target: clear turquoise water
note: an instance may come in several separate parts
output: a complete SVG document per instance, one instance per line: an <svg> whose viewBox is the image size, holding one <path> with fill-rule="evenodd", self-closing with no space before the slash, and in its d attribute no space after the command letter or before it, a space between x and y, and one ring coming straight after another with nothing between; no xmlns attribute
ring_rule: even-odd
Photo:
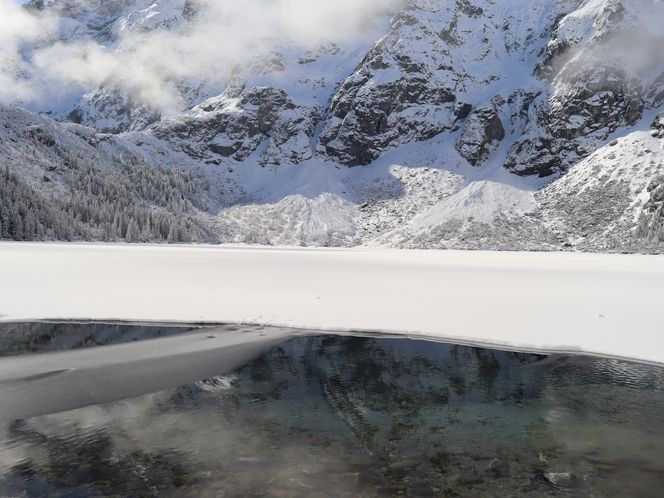
<svg viewBox="0 0 664 498"><path fill-rule="evenodd" d="M128 400L12 422L0 432L0 496L283 496L547 496L664 497L664 368L586 357L542 356L403 339L326 336L296 337L230 374ZM61 340L62 328L50 338L36 325L16 335L24 345L13 347L13 353L52 350L54 341L60 341L60 348L82 347L99 341ZM109 342L166 333L127 328L112 333ZM67 325L71 337L95 335L95 326ZM31 333L42 338L38 344L28 338Z"/></svg>

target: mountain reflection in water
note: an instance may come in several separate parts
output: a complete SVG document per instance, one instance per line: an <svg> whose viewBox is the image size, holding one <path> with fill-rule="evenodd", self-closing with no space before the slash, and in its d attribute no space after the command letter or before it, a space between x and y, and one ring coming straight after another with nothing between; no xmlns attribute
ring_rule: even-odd
<svg viewBox="0 0 664 498"><path fill-rule="evenodd" d="M87 496L91 495L152 496L409 496L661 496L664 492L664 369L597 358L559 356L549 357L405 339L338 336L300 336L275 347L233 373L133 399L13 422L0 438L0 496Z"/></svg>

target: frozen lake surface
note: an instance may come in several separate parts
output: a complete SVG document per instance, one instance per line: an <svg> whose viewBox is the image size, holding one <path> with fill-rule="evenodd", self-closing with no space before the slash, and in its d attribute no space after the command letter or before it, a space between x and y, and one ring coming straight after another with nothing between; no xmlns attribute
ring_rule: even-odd
<svg viewBox="0 0 664 498"><path fill-rule="evenodd" d="M561 355L544 356L384 336L365 337L258 327L183 328L89 324L0 324L0 393L4 405L17 385L27 392L58 379L62 385L79 373L84 392L95 395L72 410L3 419L0 435L0 496L275 496L541 496L655 497L664 494L664 368L601 358ZM132 369L141 372L143 394L130 387L113 385L115 374L131 375ZM54 376L14 374L35 367L76 365L76 369ZM241 365L232 365L222 351L251 344ZM193 363L206 375L184 381ZM119 358L123 357L113 375L99 375ZM163 384L161 365L176 373ZM94 402L107 392L114 400ZM210 340L215 347L198 347Z"/></svg>
<svg viewBox="0 0 664 498"><path fill-rule="evenodd" d="M664 305L664 256L614 255L567 253L525 253L410 251L377 249L327 249L182 246L0 243L0 321L59 319L171 322L243 323L335 331L374 331L436 337L452 342L527 351L578 352L664 363Z"/></svg>

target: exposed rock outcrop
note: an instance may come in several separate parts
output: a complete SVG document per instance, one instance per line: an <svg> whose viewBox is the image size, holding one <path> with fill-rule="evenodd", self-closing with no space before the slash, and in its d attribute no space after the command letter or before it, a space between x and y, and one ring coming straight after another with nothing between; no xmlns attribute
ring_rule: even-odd
<svg viewBox="0 0 664 498"><path fill-rule="evenodd" d="M495 117L478 114L470 117L467 123L462 123L473 108L482 109L493 108L508 115L523 113L524 98L511 98L514 92L533 93L516 88L506 91L512 84L502 66L507 58L526 65L538 60L558 19L572 7L572 2L559 2L554 6L539 1L530 6L537 15L525 19L505 12L492 2L463 0L452 2L436 2L429 0L411 0L402 12L394 18L388 32L367 55L354 74L343 83L332 100L327 119L319 140L318 151L321 155L350 166L369 164L387 150L403 144L428 140L438 135L456 131L462 124L466 130L457 147L471 164L478 165L485 161L505 134L522 133L522 119L517 117L508 129ZM541 30L543 25L548 27L535 36L534 29ZM493 97L503 102L496 107ZM491 122L485 131L483 121Z"/></svg>
<svg viewBox="0 0 664 498"><path fill-rule="evenodd" d="M653 136L660 138L664 138L664 112L656 117L652 124L651 128L653 129Z"/></svg>
<svg viewBox="0 0 664 498"><path fill-rule="evenodd" d="M545 132L533 138L528 137L516 142L506 162L506 169L521 175L546 176L567 170L574 163L593 152L613 133L619 128L633 125L642 117L644 106L640 82L623 71L614 67L590 68L583 66L567 65L557 78L557 90L546 103L540 102L534 127Z"/></svg>
<svg viewBox="0 0 664 498"><path fill-rule="evenodd" d="M238 161L246 159L263 145L260 162L264 164L279 164L286 161L295 164L312 157L311 137L317 117L315 109L296 105L284 90L271 87L256 87L245 90L230 88L222 96L208 100L190 112L180 117L164 120L151 130L156 136L174 143L194 157L208 157L209 153Z"/></svg>
<svg viewBox="0 0 664 498"><path fill-rule="evenodd" d="M111 133L115 134L127 131L134 131L141 130L161 119L161 112L143 103L141 99L134 96L129 92L113 87L104 87L86 97L84 101L68 114L67 118L72 122L93 127L103 133Z"/></svg>
<svg viewBox="0 0 664 498"><path fill-rule="evenodd" d="M542 62L536 69L537 76L551 83L552 93L545 92L534 104L536 111L529 122L522 139L516 141L506 161L506 169L521 175L546 176L563 173L580 160L589 155L604 143L616 130L631 126L638 122L647 107L659 105L664 98L663 77L650 81L646 75L664 62L664 56L652 53L651 48L661 43L661 33L645 28L647 12L641 11L632 3L619 0L608 0L593 5L562 18L552 39L548 44Z"/></svg>
<svg viewBox="0 0 664 498"><path fill-rule="evenodd" d="M466 121L464 125L463 131L456 145L458 151L472 166L478 166L486 161L491 153L505 137L505 131L502 123L495 109L491 108L482 108L474 111Z"/></svg>

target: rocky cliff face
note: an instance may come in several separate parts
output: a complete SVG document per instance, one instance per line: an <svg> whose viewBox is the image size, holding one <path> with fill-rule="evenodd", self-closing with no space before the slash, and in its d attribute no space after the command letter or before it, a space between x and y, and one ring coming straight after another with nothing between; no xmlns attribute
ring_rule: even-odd
<svg viewBox="0 0 664 498"><path fill-rule="evenodd" d="M170 141L193 157L207 158L214 163L216 158L231 158L236 161L244 161L261 146L260 164L297 164L312 157L311 140L316 119L315 109L295 104L284 90L271 87L255 87L247 89L229 89L222 96L210 99L186 114L163 121L151 130L157 137Z"/></svg>
<svg viewBox="0 0 664 498"><path fill-rule="evenodd" d="M478 166L485 162L495 150L497 146L505 137L505 131L501 121L495 109L491 108L483 108L473 111L464 124L463 131L456 145L457 150L472 166Z"/></svg>
<svg viewBox="0 0 664 498"><path fill-rule="evenodd" d="M81 100L65 109L53 109L51 117L88 126L93 136L140 157L144 164L178 166L203 171L223 193L205 216L220 240L353 245L366 242L423 247L523 248L652 249L658 226L664 103L664 36L661 31L664 9L657 0L451 0L404 0L394 12L376 17L371 29L357 40L303 45L281 40L259 55L239 60L220 74L201 67L200 74L165 78L162 89L177 97L175 107L165 108L145 99L140 85L112 73L98 88L87 88ZM153 34L187 35L206 12L206 2L190 0L123 0L105 1L55 0L47 5L34 0L27 8L36 16L55 15L61 20L61 43L90 39L111 52L130 52ZM268 237L249 226L261 217L273 220ZM25 146L43 147L38 136L29 136Z"/></svg>
<svg viewBox="0 0 664 498"><path fill-rule="evenodd" d="M441 134L454 135L460 128L464 129L458 150L473 166L484 162L504 135L500 114L510 115L515 112L511 104L521 100L516 95L520 85L530 85L529 75L517 84L506 70L507 64L532 64L538 47L542 46L565 2L560 2L550 6L538 1L531 6L535 14L530 19L528 13L513 13L502 5L487 1L458 0L453 2L419 0L409 2L402 12L394 18L388 32L367 55L356 71L341 86L331 102L327 122L320 138L319 153L350 166L370 163L387 150L401 144L427 140Z"/></svg>
<svg viewBox="0 0 664 498"><path fill-rule="evenodd" d="M664 100L664 72L652 73L664 66L664 58L656 48L662 35L643 20L662 6L647 0L532 2L494 2L487 0L409 0L392 19L387 31L349 75L335 74L337 88L332 95L319 95L315 104L299 102L293 85L284 84L283 72L289 70L286 53L293 48L280 46L272 56L244 64L240 78L230 72L210 89L204 81L167 81L181 97L181 105L190 110L156 127L158 136L166 137L168 126L176 126L175 137L210 143L221 156L243 161L263 143L262 163L300 162L314 155L348 166L368 165L393 147L448 135L463 158L475 167L488 161L507 134L508 155L499 159L511 173L544 177L563 172L591 153L619 129L633 126L647 110L660 106ZM68 40L88 36L112 46L130 34L157 31L185 31L195 22L200 3L189 0L88 2L57 0L46 8L69 20L62 39ZM126 82L110 80L88 93L65 117L110 133L144 129L162 118L161 110L143 102L139 91ZM301 50L298 62L302 65L316 61L315 50ZM624 64L636 50L642 61ZM213 94L216 87L229 85L220 96ZM334 56L340 52L338 47L326 54Z"/></svg>
<svg viewBox="0 0 664 498"><path fill-rule="evenodd" d="M604 2L589 3L563 17L558 23L536 72L543 81L551 84L551 90L535 103L536 111L526 127L527 137L517 141L506 161L506 168L518 174L543 176L566 171L581 159L588 156L618 130L632 126L640 120L646 111L659 106L659 77L664 61L661 54L652 52L652 48L661 42L661 34L648 20L649 15L662 18L661 6L651 2L609 0Z"/></svg>

